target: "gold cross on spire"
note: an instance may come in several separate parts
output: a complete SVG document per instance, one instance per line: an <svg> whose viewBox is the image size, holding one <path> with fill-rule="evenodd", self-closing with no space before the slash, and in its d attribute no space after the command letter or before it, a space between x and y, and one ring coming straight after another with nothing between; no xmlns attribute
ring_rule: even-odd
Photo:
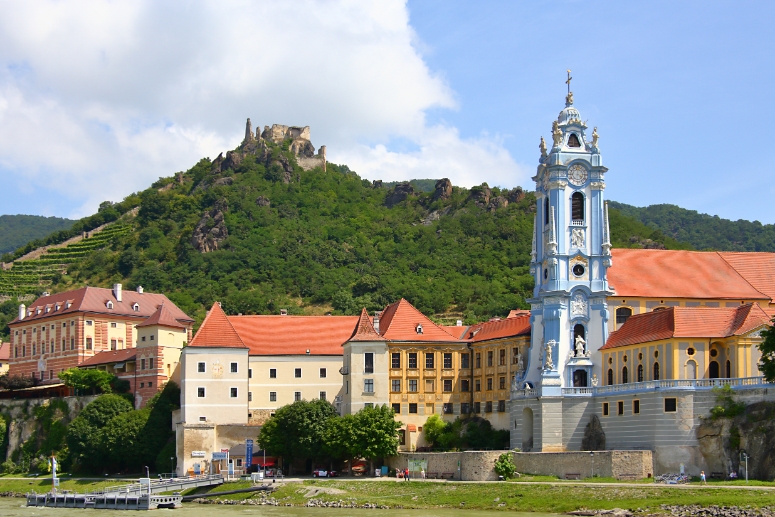
<svg viewBox="0 0 775 517"><path fill-rule="evenodd" d="M571 70L567 70L567 75L568 77L566 81L565 81L568 86L568 94L570 94L570 84L572 79L571 74Z"/></svg>

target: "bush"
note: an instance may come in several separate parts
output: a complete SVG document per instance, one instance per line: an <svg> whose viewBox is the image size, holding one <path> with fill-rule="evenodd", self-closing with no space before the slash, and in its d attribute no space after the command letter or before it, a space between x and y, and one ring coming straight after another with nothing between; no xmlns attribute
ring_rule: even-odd
<svg viewBox="0 0 775 517"><path fill-rule="evenodd" d="M0 472L7 474L14 474L22 471L20 467L10 459L0 464Z"/></svg>
<svg viewBox="0 0 775 517"><path fill-rule="evenodd" d="M504 477L504 479L508 479L514 477L517 471L516 466L513 461L512 453L510 452L501 454L495 463L494 469L497 474Z"/></svg>

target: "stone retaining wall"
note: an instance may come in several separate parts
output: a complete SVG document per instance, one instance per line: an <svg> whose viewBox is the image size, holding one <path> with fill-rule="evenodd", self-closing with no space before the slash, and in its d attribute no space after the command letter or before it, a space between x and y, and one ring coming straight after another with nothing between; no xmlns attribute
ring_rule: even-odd
<svg viewBox="0 0 775 517"><path fill-rule="evenodd" d="M527 474L540 475L553 475L562 478L573 475L577 475L584 478L595 476L604 477L613 477L617 479L637 479L653 477L653 458L652 451L597 451L592 454L588 452L561 452L513 453L518 472Z"/></svg>
<svg viewBox="0 0 775 517"><path fill-rule="evenodd" d="M560 452L512 453L518 472L526 474L556 476L564 478L573 474L584 478L595 476L622 479L639 479L653 477L653 458L652 451L599 451L592 454L585 452ZM499 456L508 451L467 451L463 452L429 453L400 453L388 461L388 467L404 469L408 467L408 460L427 460L427 473L441 475L452 474L452 479L463 481L496 481L498 477L494 470L495 463Z"/></svg>

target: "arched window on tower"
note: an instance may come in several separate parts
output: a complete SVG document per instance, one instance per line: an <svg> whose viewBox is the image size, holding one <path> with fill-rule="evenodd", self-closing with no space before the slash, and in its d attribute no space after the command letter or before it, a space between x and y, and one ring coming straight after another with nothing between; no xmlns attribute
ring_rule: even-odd
<svg viewBox="0 0 775 517"><path fill-rule="evenodd" d="M545 224L549 224L549 212L550 210L549 201L548 197L545 198L544 207L544 220Z"/></svg>
<svg viewBox="0 0 775 517"><path fill-rule="evenodd" d="M629 382L628 377L628 369L625 365L622 369L622 383L625 384Z"/></svg>
<svg viewBox="0 0 775 517"><path fill-rule="evenodd" d="M608 385L612 385L614 384L613 377L613 369L609 368L608 370L607 377L607 383Z"/></svg>
<svg viewBox="0 0 775 517"><path fill-rule="evenodd" d="M653 380L660 380L660 370L659 363L655 362L653 366Z"/></svg>
<svg viewBox="0 0 775 517"><path fill-rule="evenodd" d="M731 363L728 359L726 362L726 378L731 378Z"/></svg>
<svg viewBox="0 0 775 517"><path fill-rule="evenodd" d="M583 223L584 219L584 198L583 194L579 192L575 192L571 197L571 208L572 218L574 222L578 222Z"/></svg>
<svg viewBox="0 0 775 517"><path fill-rule="evenodd" d="M637 368L637 382L642 382L644 381L643 376L643 365L641 364L639 364Z"/></svg>
<svg viewBox="0 0 775 517"><path fill-rule="evenodd" d="M571 134L568 140L568 147L576 148L581 147L581 144L578 137L575 133L571 133Z"/></svg>

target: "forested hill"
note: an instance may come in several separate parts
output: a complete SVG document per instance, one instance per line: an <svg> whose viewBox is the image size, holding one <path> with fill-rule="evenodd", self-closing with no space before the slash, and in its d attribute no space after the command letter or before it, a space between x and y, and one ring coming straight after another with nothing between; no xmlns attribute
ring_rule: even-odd
<svg viewBox="0 0 775 517"><path fill-rule="evenodd" d="M75 227L86 230L116 219L117 230L101 241L84 241L38 262L50 272L38 290L62 291L85 285L107 286L120 281L130 290L141 284L147 291L162 292L200 321L213 300L221 301L228 314L278 313L282 307L296 314L357 313L362 306L374 311L402 297L441 322L460 318L470 323L508 314L510 309L525 308L534 283L529 271L535 196L519 187L507 191L483 186L468 189L452 186L447 180L425 193L427 180L415 188L408 183L389 186L363 179L343 165L328 164L327 170L301 170L289 148L266 142L257 150L239 149L215 160L203 159L188 171L162 180L117 204L103 203L98 213L75 223ZM613 244L619 247L682 247L678 243L612 210L611 215ZM73 232L61 232L16 251L15 257L37 245L61 242ZM51 263L69 259L65 274L51 273ZM6 303L11 318L15 300ZM33 271L29 262L19 271Z"/></svg>
<svg viewBox="0 0 775 517"><path fill-rule="evenodd" d="M56 231L66 229L71 227L75 221L63 218L38 216L34 215L2 215L0 218L0 254L11 252L30 241L44 237Z"/></svg>
<svg viewBox="0 0 775 517"><path fill-rule="evenodd" d="M732 221L667 204L652 205L647 207L637 207L613 202L609 205L616 208L622 214L632 218L672 238L686 243L699 250L747 251L775 251L775 224L764 225L757 221L736 220Z"/></svg>

